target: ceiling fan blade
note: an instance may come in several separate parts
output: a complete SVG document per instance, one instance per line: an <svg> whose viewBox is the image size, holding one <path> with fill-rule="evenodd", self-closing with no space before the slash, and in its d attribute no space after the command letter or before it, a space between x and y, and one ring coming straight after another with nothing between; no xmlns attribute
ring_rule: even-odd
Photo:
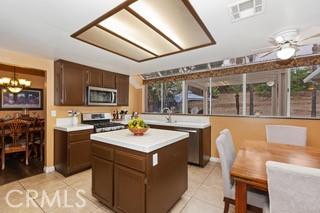
<svg viewBox="0 0 320 213"><path fill-rule="evenodd" d="M319 37L320 35L320 27L318 26L316 27L312 27L306 30L301 32L298 38L298 41L303 41L317 37Z"/></svg>
<svg viewBox="0 0 320 213"><path fill-rule="evenodd" d="M268 40L268 42L275 46L278 46L280 44L274 39L276 38L270 37Z"/></svg>
<svg viewBox="0 0 320 213"><path fill-rule="evenodd" d="M297 42L296 46L297 45L298 46L302 46L315 44L320 43L320 36L319 38L315 37L316 38L311 38L306 40Z"/></svg>
<svg viewBox="0 0 320 213"><path fill-rule="evenodd" d="M259 58L263 58L277 51L279 49L274 49L274 50L267 52L261 55L259 55Z"/></svg>
<svg viewBox="0 0 320 213"><path fill-rule="evenodd" d="M271 47L266 47L252 50L252 52L257 54L267 52L272 51L279 48L278 46L269 46Z"/></svg>

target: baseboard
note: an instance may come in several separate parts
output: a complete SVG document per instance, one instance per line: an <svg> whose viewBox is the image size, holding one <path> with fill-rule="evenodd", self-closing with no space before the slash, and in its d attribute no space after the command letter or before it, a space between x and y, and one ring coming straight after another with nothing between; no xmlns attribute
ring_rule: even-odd
<svg viewBox="0 0 320 213"><path fill-rule="evenodd" d="M53 166L44 166L43 171L46 173L54 172L55 171L55 167Z"/></svg>
<svg viewBox="0 0 320 213"><path fill-rule="evenodd" d="M210 161L219 163L220 161L220 159L216 157L212 157L211 156Z"/></svg>

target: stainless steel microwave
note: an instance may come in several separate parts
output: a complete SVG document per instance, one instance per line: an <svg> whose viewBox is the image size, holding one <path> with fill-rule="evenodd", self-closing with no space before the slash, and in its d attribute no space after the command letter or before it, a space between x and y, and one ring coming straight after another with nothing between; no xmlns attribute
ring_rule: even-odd
<svg viewBox="0 0 320 213"><path fill-rule="evenodd" d="M117 105L117 90L113 89L111 89L96 87L89 86L87 89L87 99L88 105Z"/></svg>

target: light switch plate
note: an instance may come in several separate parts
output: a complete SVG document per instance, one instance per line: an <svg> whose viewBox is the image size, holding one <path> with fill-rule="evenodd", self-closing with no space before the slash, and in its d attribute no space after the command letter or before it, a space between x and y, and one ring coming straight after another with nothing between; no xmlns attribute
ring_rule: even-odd
<svg viewBox="0 0 320 213"><path fill-rule="evenodd" d="M153 161L152 162L153 166L156 166L158 163L158 154L156 153L154 154L153 155Z"/></svg>
<svg viewBox="0 0 320 213"><path fill-rule="evenodd" d="M51 110L51 117L56 117L57 113L56 115L56 110Z"/></svg>

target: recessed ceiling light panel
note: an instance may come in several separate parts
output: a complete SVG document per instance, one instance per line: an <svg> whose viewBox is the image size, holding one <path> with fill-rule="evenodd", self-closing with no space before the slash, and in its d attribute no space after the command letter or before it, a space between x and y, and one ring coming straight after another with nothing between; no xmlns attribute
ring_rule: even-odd
<svg viewBox="0 0 320 213"><path fill-rule="evenodd" d="M155 57L155 56L139 48L108 32L96 26L94 26L77 36L78 39L94 46L99 47L103 49L126 57L137 61L151 58Z"/></svg>
<svg viewBox="0 0 320 213"><path fill-rule="evenodd" d="M174 51L180 50L171 43L138 19L138 18L126 10L123 10L110 17L99 23L99 24L105 28L112 31L117 34L125 38L151 52L157 55L167 54Z"/></svg>
<svg viewBox="0 0 320 213"><path fill-rule="evenodd" d="M135 61L140 62L185 51L215 44L215 41L188 0L128 0L99 18L73 34L72 37Z"/></svg>

